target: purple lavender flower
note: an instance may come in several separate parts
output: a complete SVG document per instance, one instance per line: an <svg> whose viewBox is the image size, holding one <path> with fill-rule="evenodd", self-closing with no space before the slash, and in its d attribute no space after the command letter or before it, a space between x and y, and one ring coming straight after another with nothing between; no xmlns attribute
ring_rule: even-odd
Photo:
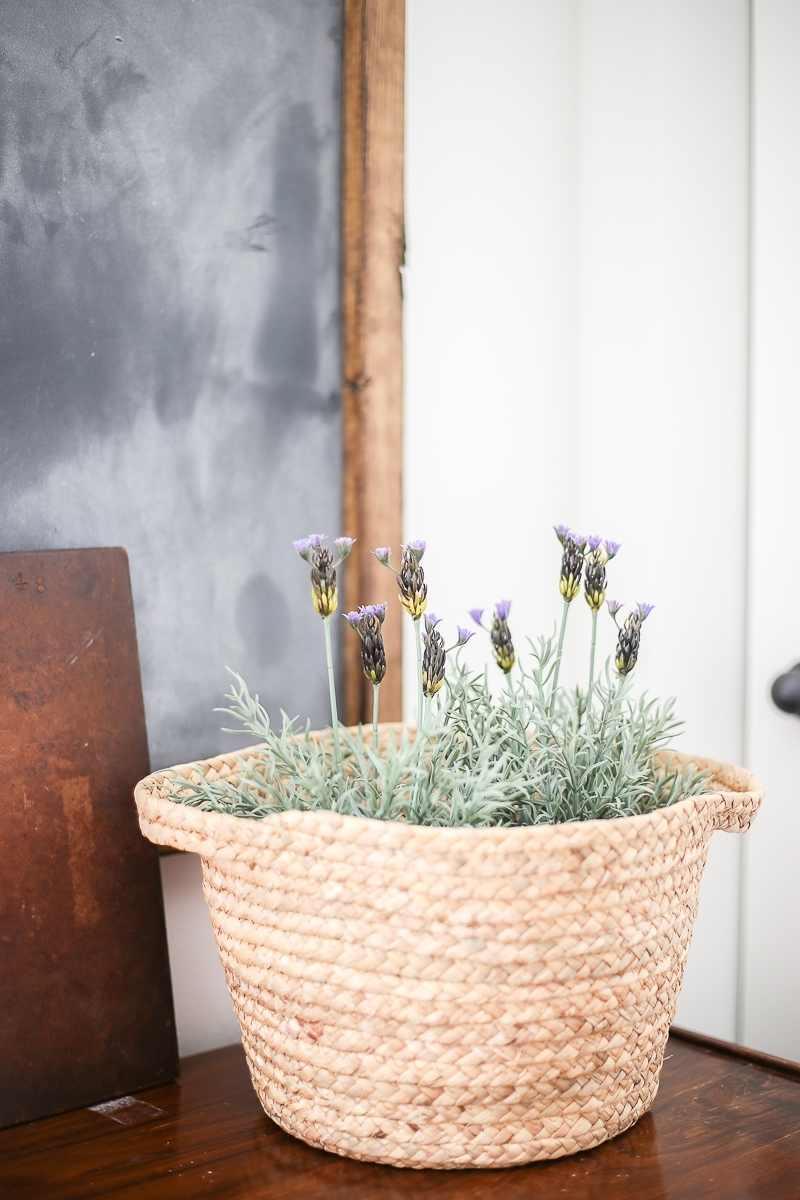
<svg viewBox="0 0 800 1200"><path fill-rule="evenodd" d="M562 541L563 550L559 580L559 591L567 604L571 603L580 591L581 579L584 566L584 557L583 553L586 540L569 528Z"/></svg>
<svg viewBox="0 0 800 1200"><path fill-rule="evenodd" d="M473 631L457 625L457 634L458 638L457 645L462 646L466 644L475 634Z"/></svg>
<svg viewBox="0 0 800 1200"><path fill-rule="evenodd" d="M615 666L620 676L625 677L633 670L636 664L640 646L641 622L637 611L629 613L619 631L615 659Z"/></svg>
<svg viewBox="0 0 800 1200"><path fill-rule="evenodd" d="M611 616L616 620L616 616L622 607L621 603L614 600L607 600L606 603Z"/></svg>
<svg viewBox="0 0 800 1200"><path fill-rule="evenodd" d="M615 542L607 539L604 543L607 559L610 560L618 553L621 547L621 543Z"/></svg>
<svg viewBox="0 0 800 1200"><path fill-rule="evenodd" d="M484 609L474 608L469 610L468 609L468 614L473 621L480 627L482 627L482 620Z"/></svg>
<svg viewBox="0 0 800 1200"><path fill-rule="evenodd" d="M361 605L357 615L375 617L382 624L385 619L387 608L387 603L383 602L375 605Z"/></svg>
<svg viewBox="0 0 800 1200"><path fill-rule="evenodd" d="M341 562L350 554L356 539L342 536L334 539L334 543L338 550Z"/></svg>
<svg viewBox="0 0 800 1200"><path fill-rule="evenodd" d="M564 541L570 536L570 529L568 525L560 524L553 527L560 542L563 546Z"/></svg>
<svg viewBox="0 0 800 1200"><path fill-rule="evenodd" d="M498 665L505 674L509 673L513 667L516 660L514 647L507 621L507 617L511 606L511 601L501 601L495 607L495 614L493 618L490 633L490 638L495 659Z"/></svg>
<svg viewBox="0 0 800 1200"><path fill-rule="evenodd" d="M374 553L379 562L383 565L388 567L391 553L391 547L387 546L385 547L380 547L374 550Z"/></svg>
<svg viewBox="0 0 800 1200"><path fill-rule="evenodd" d="M639 603L637 606L639 620L642 621L646 619L652 611L655 606L651 604L643 603Z"/></svg>
<svg viewBox="0 0 800 1200"><path fill-rule="evenodd" d="M381 625L386 608L385 604L361 606L359 610L344 615L350 625L359 636L361 641L361 660L365 677L375 685L379 685L386 674L386 663L385 650L381 630Z"/></svg>
<svg viewBox="0 0 800 1200"><path fill-rule="evenodd" d="M427 587L424 570L419 563L423 552L414 548L414 544L403 545L400 568L396 578L399 590L398 598L406 611L415 622L419 621L427 606ZM415 544L424 548L425 542Z"/></svg>
<svg viewBox="0 0 800 1200"><path fill-rule="evenodd" d="M336 565L330 552L324 545L325 535L313 534L306 538L297 540L293 544L298 554L311 565L311 581L312 601L317 612L326 621L338 607L338 595Z"/></svg>
<svg viewBox="0 0 800 1200"><path fill-rule="evenodd" d="M584 592L585 598L592 614L596 615L602 606L606 596L606 558L605 551L601 544L601 538L593 536L589 538L588 545L589 549L584 554Z"/></svg>
<svg viewBox="0 0 800 1200"><path fill-rule="evenodd" d="M422 660L421 682L424 696L430 698L438 692L442 686L444 680L446 668L446 652L442 636L434 627L438 620L430 614L426 613L425 618L427 627L424 637L424 646Z"/></svg>
<svg viewBox="0 0 800 1200"><path fill-rule="evenodd" d="M418 565L426 550L426 540L416 539L407 542L403 548L411 552L417 565Z"/></svg>
<svg viewBox="0 0 800 1200"><path fill-rule="evenodd" d="M435 613L429 612L424 613L424 620L428 630L432 630L441 622L441 618L436 617Z"/></svg>
<svg viewBox="0 0 800 1200"><path fill-rule="evenodd" d="M598 535L590 535L586 541L590 551L595 551L600 545L603 539Z"/></svg>
<svg viewBox="0 0 800 1200"><path fill-rule="evenodd" d="M326 535L316 534L310 534L308 537L293 541L293 546L300 556L310 562L310 554L312 550L319 549L324 541Z"/></svg>

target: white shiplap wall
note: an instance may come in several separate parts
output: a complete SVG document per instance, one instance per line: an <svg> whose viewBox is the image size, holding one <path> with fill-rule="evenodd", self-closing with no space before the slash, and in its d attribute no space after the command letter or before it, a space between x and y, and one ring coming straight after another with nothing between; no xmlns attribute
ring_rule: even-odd
<svg viewBox="0 0 800 1200"><path fill-rule="evenodd" d="M685 746L740 761L744 751L746 453L748 398L749 8L744 0L408 0L407 91L406 533L429 539L428 572L434 610L455 621L472 605L511 595L516 632L548 631L558 610L558 547L549 525L560 520L622 540L625 549L611 569L612 595L658 604L645 629L640 681L660 694L677 694L687 725ZM712 849L678 1018L682 1023L726 1039L736 1036L740 841L718 834ZM572 671L584 669L589 616L583 605L569 629Z"/></svg>

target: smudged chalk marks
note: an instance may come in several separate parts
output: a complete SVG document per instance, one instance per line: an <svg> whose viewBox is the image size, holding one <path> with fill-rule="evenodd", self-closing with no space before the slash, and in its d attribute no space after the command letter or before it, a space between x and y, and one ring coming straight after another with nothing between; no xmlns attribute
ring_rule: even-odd
<svg viewBox="0 0 800 1200"><path fill-rule="evenodd" d="M247 657L259 667L273 667L285 660L287 649L287 640L290 634L289 608L284 597L273 582L264 575L255 575L248 579L238 594L235 613L237 630L241 638Z"/></svg>
<svg viewBox="0 0 800 1200"><path fill-rule="evenodd" d="M147 77L130 62L118 64L107 58L96 78L84 84L82 96L85 111L87 128L92 133L98 133L102 130L108 110L112 105L129 103L147 89Z"/></svg>

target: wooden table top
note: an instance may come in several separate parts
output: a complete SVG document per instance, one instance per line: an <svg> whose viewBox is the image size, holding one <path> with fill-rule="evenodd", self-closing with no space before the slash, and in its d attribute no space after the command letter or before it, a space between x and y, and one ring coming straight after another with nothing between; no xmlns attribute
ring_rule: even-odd
<svg viewBox="0 0 800 1200"><path fill-rule="evenodd" d="M626 1133L592 1151L550 1162L503 1170L413 1171L356 1162L313 1149L284 1133L263 1114L250 1082L240 1045L184 1059L178 1082L141 1093L106 1114L84 1109L0 1132L0 1195L15 1200L86 1200L90 1197L171 1200L192 1197L229 1197L235 1200L357 1200L417 1198L428 1200L516 1200L567 1195L574 1200L707 1200L784 1200L800 1198L800 1074L769 1067L673 1035L669 1041L659 1093L651 1112Z"/></svg>

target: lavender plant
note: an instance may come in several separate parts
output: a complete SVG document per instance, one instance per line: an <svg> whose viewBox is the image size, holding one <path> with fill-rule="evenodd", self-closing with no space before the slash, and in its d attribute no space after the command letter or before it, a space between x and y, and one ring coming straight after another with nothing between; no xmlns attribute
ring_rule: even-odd
<svg viewBox="0 0 800 1200"><path fill-rule="evenodd" d="M633 695L632 674L640 652L642 627L653 605L639 603L621 619L622 605L605 602L618 631L614 660L595 678L596 623L605 601L607 565L621 549L617 543L579 536L563 525L555 528L563 552L558 587L564 603L558 636L530 642L527 664L517 656L509 626L511 601L499 601L487 626L479 608L469 614L488 635L492 653L506 685L494 696L487 672L473 673L460 661L459 651L474 634L458 625L456 643L446 649L438 617L427 611L427 585L420 563L426 543L413 541L404 546L397 579L400 603L414 622L418 671L418 729L390 733L381 748L378 728L379 690L387 669L382 630L387 604L367 605L344 615L361 640L362 667L374 690L372 736L338 726L329 621L337 606L336 569L351 550L353 539L335 539L338 557L335 562L320 534L298 541L294 547L311 566L312 600L325 625L332 718L331 729L321 734L299 728L284 712L277 731L259 700L235 672L226 713L262 744L263 752L242 762L237 780L173 781L172 799L201 809L256 819L287 809L326 809L354 816L430 825L529 825L629 816L648 812L704 791L708 776L690 765L680 766L664 750L680 729L671 700L664 704ZM558 684L569 607L582 588L592 616L588 689L568 692ZM374 553L390 570L391 549L385 546Z"/></svg>

